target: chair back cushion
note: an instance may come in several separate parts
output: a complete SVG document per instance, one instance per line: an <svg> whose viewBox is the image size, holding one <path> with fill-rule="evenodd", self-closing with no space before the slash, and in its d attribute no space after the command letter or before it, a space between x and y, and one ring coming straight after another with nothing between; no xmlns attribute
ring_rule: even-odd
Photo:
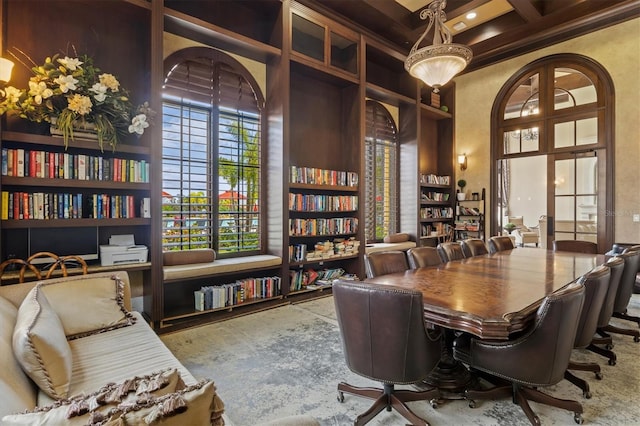
<svg viewBox="0 0 640 426"><path fill-rule="evenodd" d="M584 299L584 285L575 282L546 297L537 311L535 321L530 330L517 338L504 342L498 342L473 338L469 339L464 336L457 338L454 344L454 357L468 364L473 368L501 377L513 382L530 386L546 386L553 385L563 380L569 361L575 338L578 322Z"/></svg>
<svg viewBox="0 0 640 426"><path fill-rule="evenodd" d="M392 251L375 252L364 255L367 278L371 278L382 275L405 271L409 269L409 267L406 255L403 251L392 250Z"/></svg>
<svg viewBox="0 0 640 426"><path fill-rule="evenodd" d="M597 329L599 316L603 305L609 284L611 273L610 268L604 265L599 265L580 279L585 287L585 298L579 321L574 344L574 348L585 348L590 344Z"/></svg>
<svg viewBox="0 0 640 426"><path fill-rule="evenodd" d="M598 327L604 327L608 325L612 316L614 309L614 305L625 264L624 259L620 257L612 257L604 264L610 268L610 278L609 283L603 304L600 313L598 321Z"/></svg>
<svg viewBox="0 0 640 426"><path fill-rule="evenodd" d="M483 240L474 238L468 239L461 241L462 250L465 257L471 257L476 256L483 255L488 253L488 249Z"/></svg>
<svg viewBox="0 0 640 426"><path fill-rule="evenodd" d="M451 261L464 259L464 254L462 250L462 246L457 242L447 242L438 244L437 250L443 262L447 262Z"/></svg>
<svg viewBox="0 0 640 426"><path fill-rule="evenodd" d="M407 254L409 265L411 269L416 269L422 267L436 266L442 263L442 260L435 247L418 247L407 250Z"/></svg>
<svg viewBox="0 0 640 426"><path fill-rule="evenodd" d="M489 239L489 252L494 253L500 251L514 249L514 244L510 237L506 236L494 236Z"/></svg>
<svg viewBox="0 0 640 426"><path fill-rule="evenodd" d="M423 379L435 366L440 358L441 346L439 337L429 337L424 324L422 293L389 286L339 280L333 284L333 293L336 313L341 334L346 362L350 370L357 374L383 383L404 384L415 383Z"/></svg>
<svg viewBox="0 0 640 426"><path fill-rule="evenodd" d="M638 265L640 261L640 251L629 251L618 256L624 259L625 266L620 281L614 304L613 312L625 312L629 303L633 290L638 270Z"/></svg>
<svg viewBox="0 0 640 426"><path fill-rule="evenodd" d="M564 251L581 253L596 254L598 253L598 248L596 243L590 241L578 240L553 240L553 251Z"/></svg>

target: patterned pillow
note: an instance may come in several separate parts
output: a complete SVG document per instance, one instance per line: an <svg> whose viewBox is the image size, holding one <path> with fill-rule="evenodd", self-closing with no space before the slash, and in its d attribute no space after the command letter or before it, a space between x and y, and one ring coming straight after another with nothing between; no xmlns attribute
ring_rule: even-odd
<svg viewBox="0 0 640 426"><path fill-rule="evenodd" d="M175 392L184 388L184 384L177 369L173 368L150 374L146 376L135 377L119 384L111 383L88 395L79 395L66 399L60 400L53 404L22 413L4 416L0 422L3 425L9 426L43 424L75 426L85 425L105 421L105 414L119 405L134 405L147 400Z"/></svg>
<svg viewBox="0 0 640 426"><path fill-rule="evenodd" d="M117 275L97 277L90 275L85 275L61 282L48 283L45 281L39 284L54 310L59 317L64 329L65 334L69 340L130 325L135 322L135 317L124 307L124 283Z"/></svg>
<svg viewBox="0 0 640 426"><path fill-rule="evenodd" d="M122 405L110 412L107 421L93 423L98 426L147 425L175 426L194 425L201 425L224 426L222 415L225 407L216 394L216 390L213 382L209 380L202 380L198 384L190 386L180 391L133 405L126 406Z"/></svg>
<svg viewBox="0 0 640 426"><path fill-rule="evenodd" d="M20 364L25 373L32 379L41 390L53 398L58 399L66 397L68 393L72 370L72 354L61 323L56 313L52 308L41 290L41 285L37 285L27 295L19 308L12 338L13 350L16 359Z"/></svg>

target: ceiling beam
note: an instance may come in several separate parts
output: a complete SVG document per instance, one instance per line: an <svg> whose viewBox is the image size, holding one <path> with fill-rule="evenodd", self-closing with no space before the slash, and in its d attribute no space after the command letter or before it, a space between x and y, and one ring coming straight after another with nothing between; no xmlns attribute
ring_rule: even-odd
<svg viewBox="0 0 640 426"><path fill-rule="evenodd" d="M530 0L508 0L516 12L527 22L534 22L542 18L542 15L531 2Z"/></svg>

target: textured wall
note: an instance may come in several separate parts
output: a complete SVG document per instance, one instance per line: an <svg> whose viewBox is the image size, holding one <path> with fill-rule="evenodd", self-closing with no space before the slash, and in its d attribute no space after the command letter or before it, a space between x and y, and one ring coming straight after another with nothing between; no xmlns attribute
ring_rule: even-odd
<svg viewBox="0 0 640 426"><path fill-rule="evenodd" d="M635 19L612 27L583 36L466 74L456 77L455 145L457 153L467 152L468 158L468 169L463 172L459 171L456 178L464 177L472 188L486 187L489 192L490 178L490 114L495 97L506 81L526 64L543 57L559 53L575 53L589 57L601 64L611 75L615 89L615 186L616 190L614 212L600 210L599 214L615 214L615 241L628 242L640 242L640 223L632 223L632 214L640 214L640 192L638 188L640 181L640 142L640 19ZM487 200L487 209L491 207L491 199Z"/></svg>

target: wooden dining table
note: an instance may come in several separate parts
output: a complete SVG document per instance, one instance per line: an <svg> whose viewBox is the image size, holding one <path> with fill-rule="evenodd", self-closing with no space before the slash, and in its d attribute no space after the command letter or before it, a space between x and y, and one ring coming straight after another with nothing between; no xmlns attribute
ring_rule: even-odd
<svg viewBox="0 0 640 426"><path fill-rule="evenodd" d="M483 339L507 340L511 334L524 330L534 320L536 311L546 296L574 281L595 267L605 262L605 255L564 252L556 252L539 248L523 247L446 263L432 267L422 268L370 278L365 282L388 285L420 291L423 295L424 315L427 322L451 329L471 333Z"/></svg>

